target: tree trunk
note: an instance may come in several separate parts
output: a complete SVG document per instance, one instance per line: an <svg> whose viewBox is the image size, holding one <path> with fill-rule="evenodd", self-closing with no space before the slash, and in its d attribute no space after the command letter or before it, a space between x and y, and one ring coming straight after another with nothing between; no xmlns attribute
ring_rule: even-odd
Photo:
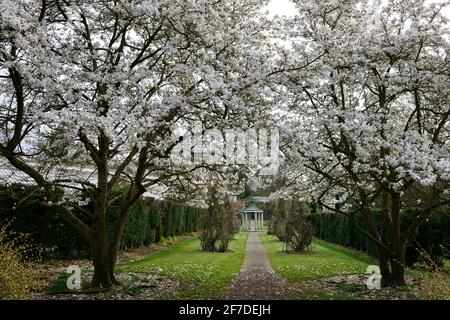
<svg viewBox="0 0 450 320"><path fill-rule="evenodd" d="M109 249L108 232L106 224L107 207L108 199L108 167L107 163L108 141L107 137L102 134L99 139L99 149L100 159L97 164L98 171L97 176L98 185L95 197L94 212L92 226L92 244L93 254L94 276L91 282L90 286L92 289L96 288L108 290L112 288L115 284L114 274L111 271L109 255Z"/></svg>
<svg viewBox="0 0 450 320"><path fill-rule="evenodd" d="M405 263L405 247L402 239L400 225L400 195L395 192L391 192L391 215L392 217L391 240L393 256L391 259L392 286L396 287L405 285L404 275Z"/></svg>
<svg viewBox="0 0 450 320"><path fill-rule="evenodd" d="M117 261L117 257L119 253L122 239L131 210L132 205L140 198L144 191L136 188L132 185L129 189L126 197L125 202L122 207L120 212L119 217L114 230L113 237L110 242L108 253L109 272L112 276L113 282L115 285L119 285L119 282L114 278L115 266Z"/></svg>
<svg viewBox="0 0 450 320"><path fill-rule="evenodd" d="M94 275L92 279L90 284L90 288L94 289L96 288L109 290L114 286L115 282L114 276L111 272L111 270L107 253L106 246L101 244L102 243L93 244L93 255Z"/></svg>
<svg viewBox="0 0 450 320"><path fill-rule="evenodd" d="M101 205L103 202L99 199L97 199L95 214L95 218L93 222L93 227L92 249L93 257L94 275L90 285L91 290L92 289L96 288L109 290L114 286L115 282L114 276L111 272L110 262L108 254L109 248L106 226L106 206Z"/></svg>
<svg viewBox="0 0 450 320"><path fill-rule="evenodd" d="M395 287L404 286L405 284L404 274L405 270L405 250L401 250L393 256L388 253L386 249L380 246L377 246L378 259L379 263L380 271L382 277L381 282L381 287Z"/></svg>
<svg viewBox="0 0 450 320"><path fill-rule="evenodd" d="M403 262L391 261L391 266L392 274L391 272L392 286L395 287L403 286L406 284L405 281L404 274L405 268Z"/></svg>
<svg viewBox="0 0 450 320"><path fill-rule="evenodd" d="M392 286L392 277L391 272L389 266L388 259L384 248L379 245L377 247L378 258L381 276L382 276L381 281L381 287L384 287L383 288Z"/></svg>

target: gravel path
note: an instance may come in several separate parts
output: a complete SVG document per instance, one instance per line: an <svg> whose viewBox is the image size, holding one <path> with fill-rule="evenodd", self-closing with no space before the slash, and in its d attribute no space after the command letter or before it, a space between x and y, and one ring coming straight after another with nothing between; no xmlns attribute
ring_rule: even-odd
<svg viewBox="0 0 450 320"><path fill-rule="evenodd" d="M242 300L246 299L253 300L282 300L290 298L291 289L287 281L274 272L270 266L266 252L260 240L257 232L250 232L247 242L246 251L246 258L238 276L233 281L229 299Z"/></svg>

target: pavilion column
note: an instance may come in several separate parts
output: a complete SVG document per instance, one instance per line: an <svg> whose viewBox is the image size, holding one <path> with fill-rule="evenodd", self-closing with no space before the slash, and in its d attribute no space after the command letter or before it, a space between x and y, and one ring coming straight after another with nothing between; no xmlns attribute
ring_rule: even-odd
<svg viewBox="0 0 450 320"><path fill-rule="evenodd" d="M262 232L263 228L263 224L262 213L260 213L260 229Z"/></svg>
<svg viewBox="0 0 450 320"><path fill-rule="evenodd" d="M262 230L262 224L261 213L259 213L259 230Z"/></svg>
<svg viewBox="0 0 450 320"><path fill-rule="evenodd" d="M258 211L257 216L257 229L259 232L260 228L260 214Z"/></svg>
<svg viewBox="0 0 450 320"><path fill-rule="evenodd" d="M261 218L260 216L261 220L261 232L264 228L264 221L263 214L261 211L260 215L261 213Z"/></svg>
<svg viewBox="0 0 450 320"><path fill-rule="evenodd" d="M249 217L247 212L246 215L246 230L249 231Z"/></svg>
<svg viewBox="0 0 450 320"><path fill-rule="evenodd" d="M259 232L260 228L260 213L257 213L257 229Z"/></svg>
<svg viewBox="0 0 450 320"><path fill-rule="evenodd" d="M262 229L262 215L263 214L259 213L259 227L261 231Z"/></svg>
<svg viewBox="0 0 450 320"><path fill-rule="evenodd" d="M261 212L261 218L262 222L261 220L262 224L262 231L264 227L264 214L265 213Z"/></svg>

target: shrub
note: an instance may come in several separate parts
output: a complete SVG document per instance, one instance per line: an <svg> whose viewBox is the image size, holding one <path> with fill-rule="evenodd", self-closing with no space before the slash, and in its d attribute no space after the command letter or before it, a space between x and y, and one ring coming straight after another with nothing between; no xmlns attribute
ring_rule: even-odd
<svg viewBox="0 0 450 320"><path fill-rule="evenodd" d="M237 229L233 220L233 212L231 209L227 199L221 204L217 196L216 187L211 187L209 191L208 208L204 218L199 238L201 243L201 247L203 251L212 252L225 252L228 250L229 242L234 235L234 233Z"/></svg>
<svg viewBox="0 0 450 320"><path fill-rule="evenodd" d="M285 232L283 237L286 244L286 251L301 252L308 250L310 248L312 241L312 227L310 223L307 219L306 213L306 207L300 204L299 204L297 200L292 200L290 208L286 215L285 228L284 227Z"/></svg>
<svg viewBox="0 0 450 320"><path fill-rule="evenodd" d="M280 241L286 243L286 251L301 252L309 249L312 241L313 228L307 217L308 210L306 206L294 198L290 200L280 199L273 205L271 220L269 226L269 233L277 236Z"/></svg>
<svg viewBox="0 0 450 320"><path fill-rule="evenodd" d="M0 299L26 299L32 291L40 289L42 286L39 276L39 272L31 265L30 261L39 260L41 252L38 247L30 243L30 237L24 234L19 234L10 230L10 224L7 223L0 226Z"/></svg>
<svg viewBox="0 0 450 320"><path fill-rule="evenodd" d="M219 203L219 201L215 193L215 189L210 190L210 195L208 201L208 208L202 224L202 229L200 233L199 237L201 244L202 251L213 252L217 251L217 245L224 222L224 212L223 208Z"/></svg>
<svg viewBox="0 0 450 320"><path fill-rule="evenodd" d="M243 204L240 202L230 202L227 196L225 199L225 206L227 217L227 224L228 232L231 236L231 237L236 234L239 233L241 225L239 218L238 219L239 214L243 207Z"/></svg>
<svg viewBox="0 0 450 320"><path fill-rule="evenodd" d="M436 264L431 255L424 250L419 248L418 250L419 258L419 262L423 263L425 267L425 272L422 272L419 277L420 281L421 298L427 300L450 300L450 276L442 269L440 265Z"/></svg>
<svg viewBox="0 0 450 320"><path fill-rule="evenodd" d="M288 206L287 205L287 201L283 199L279 199L274 205L274 209L272 215L269 228L271 234L276 235L279 241L286 242L286 222Z"/></svg>
<svg viewBox="0 0 450 320"><path fill-rule="evenodd" d="M442 271L435 271L433 272L429 272L422 274L420 278L421 298L427 300L450 300L450 277Z"/></svg>

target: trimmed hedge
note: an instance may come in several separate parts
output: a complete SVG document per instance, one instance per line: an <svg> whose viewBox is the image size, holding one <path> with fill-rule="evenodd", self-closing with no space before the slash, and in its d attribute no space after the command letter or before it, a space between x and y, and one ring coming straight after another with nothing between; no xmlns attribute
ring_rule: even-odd
<svg viewBox="0 0 450 320"><path fill-rule="evenodd" d="M88 242L63 220L57 217L57 214L51 209L42 206L37 202L41 196L35 188L19 186L15 186L10 190L0 189L0 225L8 221L12 221L11 227L14 232L29 234L33 242L43 246L44 250L44 258L66 258L88 257L90 254L90 248ZM20 199L25 195L34 194L27 202L22 204L16 208L15 201L11 195L11 191Z"/></svg>
<svg viewBox="0 0 450 320"><path fill-rule="evenodd" d="M8 191L0 189L0 224L8 220L13 220L12 227L13 231L30 234L34 242L43 246L44 250L44 258L58 258L69 259L90 257L90 244L68 224L57 216L53 210L40 206L37 200L41 197L38 193L26 203L15 208L15 202ZM201 219L204 210L192 207L173 201L158 201L151 199L141 199L132 207L127 225L122 238L121 249L133 248L160 242L167 238L199 231ZM108 208L107 221L108 234L112 235L114 226L119 213L120 201ZM14 189L15 193L29 194L37 190L33 188L20 186ZM87 219L80 214L79 217L83 220Z"/></svg>
<svg viewBox="0 0 450 320"><path fill-rule="evenodd" d="M443 208L432 213L429 218L419 227L418 234L415 240L407 250L406 255L406 261L407 265L411 266L419 260L419 251L415 248L420 248L426 251L437 263L441 263L446 259L450 259L450 212L449 208ZM370 255L376 257L376 252L374 243L366 236L358 230L354 229L349 220L345 215L337 214L313 213L310 217L314 230L315 236L321 239L365 252ZM414 215L414 211L406 211L401 216L401 227L405 229ZM385 225L381 213L374 213L374 220L384 235L386 233ZM365 226L363 219L360 215L356 215L355 217L359 225Z"/></svg>
<svg viewBox="0 0 450 320"><path fill-rule="evenodd" d="M139 201L132 207L128 222L123 235L122 244L122 248L129 248L138 247L159 242L163 239L189 233L197 232L200 226L200 217L203 211L201 209L190 207L174 201L153 201L149 199ZM113 226L118 214L118 206L110 209L108 225Z"/></svg>

